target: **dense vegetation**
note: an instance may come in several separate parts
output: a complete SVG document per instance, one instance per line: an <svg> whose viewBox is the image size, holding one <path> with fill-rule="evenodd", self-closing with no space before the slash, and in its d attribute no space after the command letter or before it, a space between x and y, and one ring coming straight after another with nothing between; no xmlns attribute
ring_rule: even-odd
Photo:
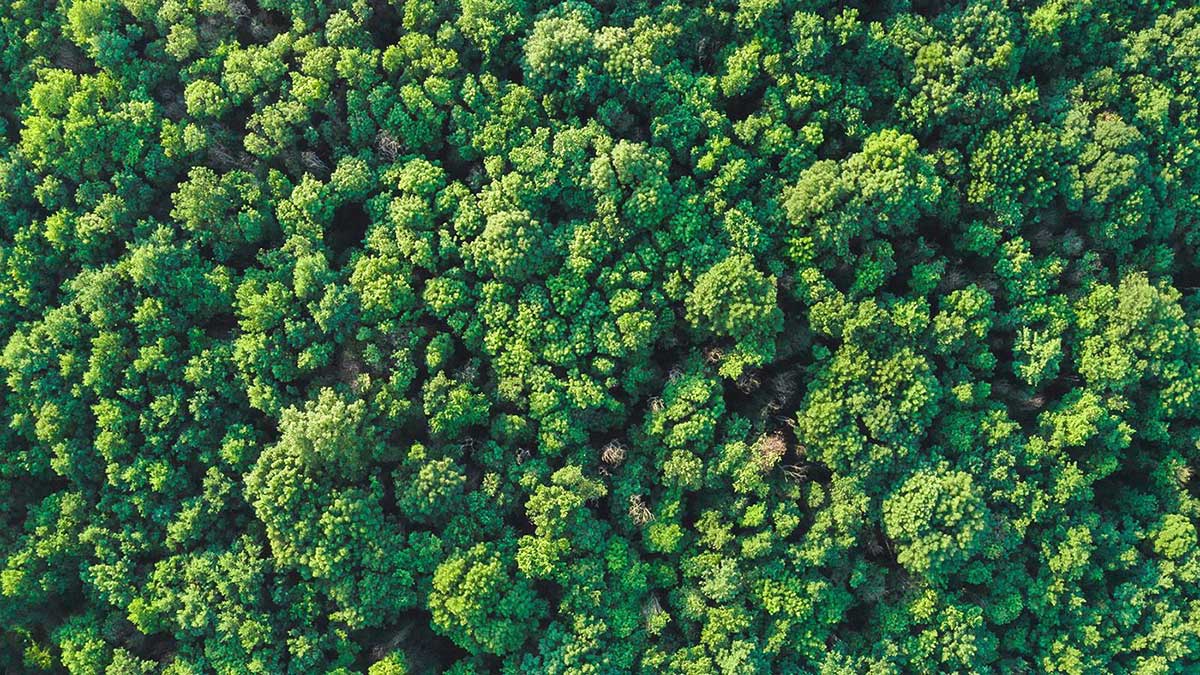
<svg viewBox="0 0 1200 675"><path fill-rule="evenodd" d="M1200 347L1200 10L1186 0L666 0L60 0L6 0L0 18L0 672L99 673L615 673L1197 672L1200 656Z"/></svg>

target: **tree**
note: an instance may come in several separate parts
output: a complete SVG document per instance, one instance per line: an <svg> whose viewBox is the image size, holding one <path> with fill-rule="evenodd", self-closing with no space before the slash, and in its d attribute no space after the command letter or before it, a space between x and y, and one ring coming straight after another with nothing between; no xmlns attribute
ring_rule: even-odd
<svg viewBox="0 0 1200 675"><path fill-rule="evenodd" d="M461 647L472 653L507 654L517 649L534 633L547 610L545 602L537 596L529 579L505 563L511 543L490 544L481 542L467 550L453 554L440 564L434 573L429 602L435 628L452 639Z"/></svg>
<svg viewBox="0 0 1200 675"><path fill-rule="evenodd" d="M775 280L758 272L751 257L744 254L732 255L701 274L686 302L688 320L695 326L720 336L732 338L736 352L721 366L722 375L736 379L747 366L763 366L775 356L774 335L781 329L783 316L776 304Z"/></svg>
<svg viewBox="0 0 1200 675"><path fill-rule="evenodd" d="M934 469L919 470L903 482L896 491L885 500L883 507L883 522L888 535L898 543L897 561L908 570L937 582L954 572L974 554L989 526L989 515L982 497L973 485L970 474L940 466Z"/></svg>

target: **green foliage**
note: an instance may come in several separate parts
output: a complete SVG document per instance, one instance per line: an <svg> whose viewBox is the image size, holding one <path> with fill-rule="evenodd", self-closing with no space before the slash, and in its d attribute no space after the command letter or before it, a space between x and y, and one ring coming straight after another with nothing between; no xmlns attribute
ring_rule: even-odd
<svg viewBox="0 0 1200 675"><path fill-rule="evenodd" d="M9 0L0 10L0 673L316 673L1188 673L1200 670L1200 490L1200 116L1200 10L1187 1L904 2L411 0Z"/></svg>
<svg viewBox="0 0 1200 675"><path fill-rule="evenodd" d="M434 626L472 653L504 654L520 647L531 635L546 611L546 603L537 596L529 579L507 564L504 548L480 543L466 551L449 557L438 566L433 575L429 600Z"/></svg>
<svg viewBox="0 0 1200 675"><path fill-rule="evenodd" d="M940 468L933 470L920 470L904 481L896 492L883 501L883 523L888 535L898 546L897 561L913 573L938 580L960 566L972 556L990 525L986 505L968 473Z"/></svg>
<svg viewBox="0 0 1200 675"><path fill-rule="evenodd" d="M719 336L733 339L735 353L722 365L721 374L736 378L748 366L760 366L774 358L774 337L782 326L782 313L776 305L776 291L774 279L764 276L754 269L753 258L745 254L731 256L713 266L698 276L693 289L686 300L687 318L693 325Z"/></svg>

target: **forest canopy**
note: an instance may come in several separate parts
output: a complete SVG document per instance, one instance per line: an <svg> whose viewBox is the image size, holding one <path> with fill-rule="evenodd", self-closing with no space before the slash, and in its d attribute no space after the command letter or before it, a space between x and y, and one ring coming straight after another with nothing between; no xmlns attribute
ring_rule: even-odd
<svg viewBox="0 0 1200 675"><path fill-rule="evenodd" d="M59 0L6 0L0 20L0 672L99 674L714 673L1196 673L1200 662L1200 116L1200 9L1187 0Z"/></svg>

